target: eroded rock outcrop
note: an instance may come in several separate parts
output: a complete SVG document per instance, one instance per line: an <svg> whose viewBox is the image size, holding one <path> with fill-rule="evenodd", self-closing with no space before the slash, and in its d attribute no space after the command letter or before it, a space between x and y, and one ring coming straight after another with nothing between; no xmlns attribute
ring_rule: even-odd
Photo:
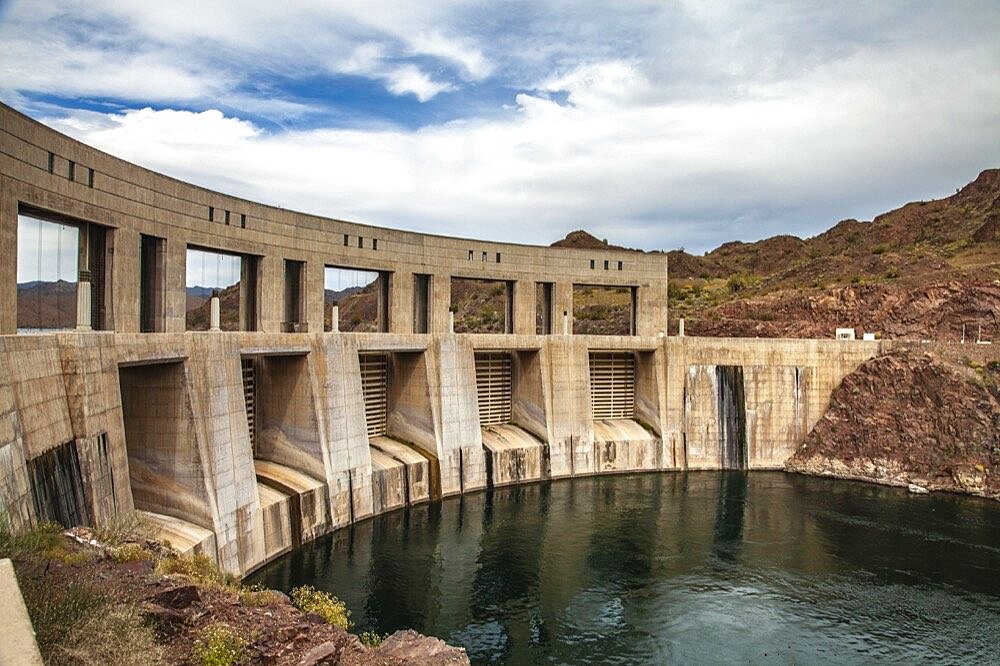
<svg viewBox="0 0 1000 666"><path fill-rule="evenodd" d="M1000 499L1000 361L956 363L918 352L902 351L871 359L846 377L831 397L830 407L786 466L789 471L872 481L886 484L962 492Z"/></svg>

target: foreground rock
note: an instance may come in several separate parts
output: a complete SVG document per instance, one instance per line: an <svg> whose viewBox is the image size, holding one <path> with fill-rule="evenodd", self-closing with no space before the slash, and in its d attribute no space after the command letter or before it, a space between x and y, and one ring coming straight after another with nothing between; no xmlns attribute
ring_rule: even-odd
<svg viewBox="0 0 1000 666"><path fill-rule="evenodd" d="M871 359L845 378L832 395L830 407L786 466L787 471L862 480L921 489L954 491L1000 499L1000 361L956 363L924 354L902 351Z"/></svg>

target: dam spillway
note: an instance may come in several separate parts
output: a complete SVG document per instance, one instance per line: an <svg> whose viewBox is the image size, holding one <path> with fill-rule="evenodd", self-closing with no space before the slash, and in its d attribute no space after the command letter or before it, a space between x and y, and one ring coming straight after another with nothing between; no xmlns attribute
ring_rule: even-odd
<svg viewBox="0 0 1000 666"><path fill-rule="evenodd" d="M16 528L49 519L98 523L135 508L146 513L180 550L206 553L231 573L246 574L308 539L387 511L496 486L607 473L717 469L723 465L720 443L738 442L740 468L778 469L820 418L839 379L890 344L883 342L685 338L667 335L667 258L665 254L529 246L404 232L292 212L199 188L106 155L0 105L0 246L3 258L31 257L36 280L19 279L19 260L0 264L0 506ZM342 320L324 292L330 270L370 275L371 310ZM211 297L210 319L187 307L190 277L198 262L210 262L234 281L232 289ZM574 316L582 299L596 299L605 289L622 315L615 335L592 334L593 321ZM451 327L453 300L468 293L469 283L487 290L494 302L483 304L481 321ZM40 239L52 237L66 250L64 268L49 276ZM732 384L718 368L739 368L743 412L729 410ZM48 312L39 290L44 285L58 293L56 313Z"/></svg>

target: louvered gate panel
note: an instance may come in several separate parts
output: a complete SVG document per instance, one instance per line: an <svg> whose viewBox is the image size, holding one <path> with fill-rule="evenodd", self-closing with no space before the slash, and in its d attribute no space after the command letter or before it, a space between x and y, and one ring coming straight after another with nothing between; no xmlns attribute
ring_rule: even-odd
<svg viewBox="0 0 1000 666"><path fill-rule="evenodd" d="M242 378L249 436L252 452L256 457L256 427L257 423L256 414L256 391L255 387L256 371L255 359L252 357L243 357L241 361Z"/></svg>
<svg viewBox="0 0 1000 666"><path fill-rule="evenodd" d="M635 358L633 354L625 353L596 352L590 354L590 376L593 419L608 419L633 418L635 413Z"/></svg>
<svg viewBox="0 0 1000 666"><path fill-rule="evenodd" d="M388 358L386 354L378 353L362 353L359 357L368 436L372 437L386 434L387 427L388 377Z"/></svg>
<svg viewBox="0 0 1000 666"><path fill-rule="evenodd" d="M505 352L476 352L475 361L478 405L481 425L511 423L512 364L510 354Z"/></svg>

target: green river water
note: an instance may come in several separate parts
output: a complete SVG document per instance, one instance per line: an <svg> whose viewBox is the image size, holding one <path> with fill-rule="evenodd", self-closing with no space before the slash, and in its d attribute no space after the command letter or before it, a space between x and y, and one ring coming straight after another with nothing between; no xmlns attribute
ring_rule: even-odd
<svg viewBox="0 0 1000 666"><path fill-rule="evenodd" d="M770 472L692 472L599 477L558 481L473 494L376 517L308 544L265 567L250 580L285 591L305 583L331 592L348 603L356 631L412 628L466 648L474 664L847 663L1000 663L1000 502L943 494L913 495L896 488Z"/></svg>

